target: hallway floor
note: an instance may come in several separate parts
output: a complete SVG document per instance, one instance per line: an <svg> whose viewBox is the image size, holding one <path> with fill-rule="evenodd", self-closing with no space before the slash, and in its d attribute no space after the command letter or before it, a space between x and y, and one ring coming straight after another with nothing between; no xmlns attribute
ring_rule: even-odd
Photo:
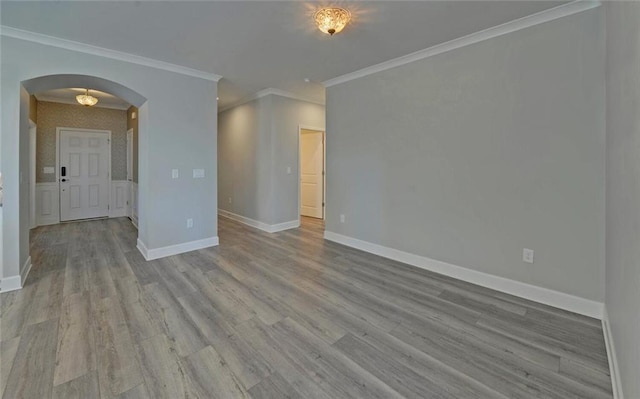
<svg viewBox="0 0 640 399"><path fill-rule="evenodd" d="M2 294L0 391L4 398L329 398L612 398L611 386L601 322L469 284L325 241L322 221L303 218L302 227L270 235L224 218L219 219L220 246L147 262L135 248L137 232L127 218L43 226L32 231L32 269L24 289Z"/></svg>

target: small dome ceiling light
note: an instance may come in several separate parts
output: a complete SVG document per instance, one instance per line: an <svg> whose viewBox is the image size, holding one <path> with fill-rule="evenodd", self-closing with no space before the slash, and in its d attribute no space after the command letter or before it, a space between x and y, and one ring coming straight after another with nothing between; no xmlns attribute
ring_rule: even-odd
<svg viewBox="0 0 640 399"><path fill-rule="evenodd" d="M352 17L348 10L341 8L322 8L315 13L314 20L320 31L332 35L343 30Z"/></svg>
<svg viewBox="0 0 640 399"><path fill-rule="evenodd" d="M98 103L98 99L94 97L89 94L89 89L86 89L86 90L85 94L81 94L76 96L76 100L82 105L87 106L93 106Z"/></svg>

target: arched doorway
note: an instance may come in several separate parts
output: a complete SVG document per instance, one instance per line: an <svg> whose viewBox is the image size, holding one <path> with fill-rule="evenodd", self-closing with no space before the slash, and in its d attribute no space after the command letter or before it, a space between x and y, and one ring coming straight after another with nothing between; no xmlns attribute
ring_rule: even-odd
<svg viewBox="0 0 640 399"><path fill-rule="evenodd" d="M139 124L140 144L138 148L139 153L145 149L147 126L148 120L147 99L139 93L117 82L95 76L74 74L53 74L20 81L20 107L19 111L20 135L23 131L23 124L29 122L29 98L30 94L72 87L87 87L115 95L139 109L137 117ZM22 254L29 251L29 231L31 214L30 210L32 201L30 197L34 194L31 189L23 190L22 185L24 179L29 179L31 174L29 159L21 153L19 157L19 175L20 185L17 191L18 197L16 212L6 213L3 217L17 235L12 238L18 248L17 257L22 258ZM20 264L19 273L4 270L4 274L15 276L2 279L2 291L8 291L22 287L31 266L30 257L27 262L5 262L13 266ZM139 221L138 225L144 225L144 209L140 209L138 213ZM147 189L143 181L137 186L142 194Z"/></svg>

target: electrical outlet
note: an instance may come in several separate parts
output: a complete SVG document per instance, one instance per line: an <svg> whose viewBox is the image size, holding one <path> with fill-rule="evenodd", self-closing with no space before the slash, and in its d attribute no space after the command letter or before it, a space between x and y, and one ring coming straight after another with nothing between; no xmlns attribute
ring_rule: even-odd
<svg viewBox="0 0 640 399"><path fill-rule="evenodd" d="M292 170L291 171L291 167L287 167L286 172L288 173L286 174L291 174Z"/></svg>
<svg viewBox="0 0 640 399"><path fill-rule="evenodd" d="M177 169L172 169L172 178L175 179L179 178L179 170Z"/></svg>
<svg viewBox="0 0 640 399"><path fill-rule="evenodd" d="M205 170L203 169L193 169L193 178L204 178L205 176Z"/></svg>
<svg viewBox="0 0 640 399"><path fill-rule="evenodd" d="M189 218L188 220L187 218L187 228L192 228L193 226L193 219Z"/></svg>
<svg viewBox="0 0 640 399"><path fill-rule="evenodd" d="M340 214L340 223L345 223L345 216L344 214Z"/></svg>
<svg viewBox="0 0 640 399"><path fill-rule="evenodd" d="M525 248L523 250L523 261L527 263L534 263L534 250Z"/></svg>
<svg viewBox="0 0 640 399"><path fill-rule="evenodd" d="M229 197L228 200L228 204L232 204L232 197Z"/></svg>

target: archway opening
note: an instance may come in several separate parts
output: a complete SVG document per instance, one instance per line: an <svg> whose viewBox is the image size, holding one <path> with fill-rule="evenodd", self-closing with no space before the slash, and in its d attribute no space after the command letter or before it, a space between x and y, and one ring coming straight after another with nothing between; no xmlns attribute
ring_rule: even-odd
<svg viewBox="0 0 640 399"><path fill-rule="evenodd" d="M20 112L20 134L27 134L22 124L26 121L30 138L33 125L29 120L31 103L21 99L26 95L27 99L32 94L37 94L54 90L78 87L88 88L110 94L123 100L135 108L135 119L137 123L138 143L137 148L138 162L142 164L139 155L145 151L148 120L147 99L139 93L123 85L113 81L94 76L69 74L56 74L43 76L22 81L20 89L21 93ZM31 207L33 203L34 191L30 186L28 190L19 190L19 208L20 220L19 239L21 252L24 247L31 248L29 229L33 227ZM32 150L30 147L29 154L20 153L20 177L30 178L33 174L31 162L25 162L21 160L30 157ZM136 187L136 206L140 203L139 198L145 196L146 184L144 185L146 170L140 167L140 174ZM144 217L145 213L141 206L136 213L138 221L136 227L144 224ZM28 271L20 270L21 277L20 286L24 286ZM135 246L135 240L140 233L140 227L135 233L136 237L132 237ZM127 112L125 117L130 118L133 113ZM56 173L57 184L59 184L59 174ZM111 183L108 189L111 195ZM57 154L58 148L52 150ZM22 215L28 215L26 220ZM128 195L128 199L133 195Z"/></svg>

